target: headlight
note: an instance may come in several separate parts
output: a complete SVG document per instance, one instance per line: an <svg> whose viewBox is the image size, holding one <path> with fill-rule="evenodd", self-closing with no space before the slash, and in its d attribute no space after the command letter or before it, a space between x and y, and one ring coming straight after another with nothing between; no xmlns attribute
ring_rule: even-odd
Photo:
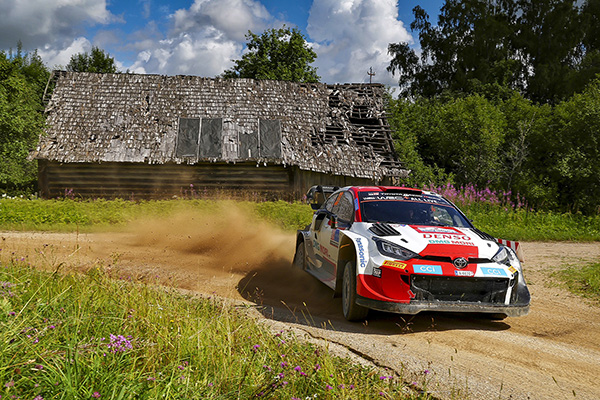
<svg viewBox="0 0 600 400"><path fill-rule="evenodd" d="M390 242L380 239L374 239L378 250L381 254L403 261L418 257L418 254L415 253L400 246Z"/></svg>
<svg viewBox="0 0 600 400"><path fill-rule="evenodd" d="M497 253L492 257L492 261L496 262L501 264L510 265L508 252L504 246L501 246Z"/></svg>
<svg viewBox="0 0 600 400"><path fill-rule="evenodd" d="M492 261L509 266L512 266L520 269L520 263L516 254L513 250L504 246L500 246L499 250L493 258L492 256Z"/></svg>

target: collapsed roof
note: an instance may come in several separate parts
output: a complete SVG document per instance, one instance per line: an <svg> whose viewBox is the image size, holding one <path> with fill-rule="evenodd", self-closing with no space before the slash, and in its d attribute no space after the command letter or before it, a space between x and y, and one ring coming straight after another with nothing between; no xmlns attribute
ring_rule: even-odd
<svg viewBox="0 0 600 400"><path fill-rule="evenodd" d="M301 170L379 180L385 177L402 176L406 174L395 154L389 126L385 116L385 88L379 84L354 84L332 85L244 79L212 79L193 76L174 76L61 72L54 74L56 85L46 108L47 118L46 134L41 137L38 147L32 154L33 158L68 163L126 162L151 164L217 162L255 162L259 165L268 163L298 166Z"/></svg>

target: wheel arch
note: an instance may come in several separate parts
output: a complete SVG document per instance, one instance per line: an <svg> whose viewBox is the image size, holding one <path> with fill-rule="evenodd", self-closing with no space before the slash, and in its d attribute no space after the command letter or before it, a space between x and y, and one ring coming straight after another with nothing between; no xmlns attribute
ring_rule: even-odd
<svg viewBox="0 0 600 400"><path fill-rule="evenodd" d="M356 249L354 241L348 235L342 234L340 239L338 257L336 271L336 281L335 286L334 297L341 296L343 275L344 270L345 266L348 261L352 261L356 262Z"/></svg>

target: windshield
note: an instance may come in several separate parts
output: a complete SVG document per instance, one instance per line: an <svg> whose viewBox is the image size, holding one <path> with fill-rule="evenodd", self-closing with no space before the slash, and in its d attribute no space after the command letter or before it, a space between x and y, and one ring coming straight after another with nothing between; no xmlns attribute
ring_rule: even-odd
<svg viewBox="0 0 600 400"><path fill-rule="evenodd" d="M359 196L361 207L362 218L364 222L382 222L412 225L435 226L471 227L471 224L452 205L440 197L423 194L403 194L397 193L389 194L382 192L360 192Z"/></svg>

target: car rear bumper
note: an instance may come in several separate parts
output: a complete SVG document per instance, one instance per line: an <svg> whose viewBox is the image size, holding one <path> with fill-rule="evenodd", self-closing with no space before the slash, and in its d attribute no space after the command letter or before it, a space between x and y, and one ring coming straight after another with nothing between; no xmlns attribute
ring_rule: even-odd
<svg viewBox="0 0 600 400"><path fill-rule="evenodd" d="M356 303L367 308L375 310L404 314L416 314L423 311L454 312L505 314L510 317L514 317L527 315L529 311L529 304L495 304L476 302L446 301L412 301L409 303L399 303L382 301L370 299L360 296L358 296Z"/></svg>

